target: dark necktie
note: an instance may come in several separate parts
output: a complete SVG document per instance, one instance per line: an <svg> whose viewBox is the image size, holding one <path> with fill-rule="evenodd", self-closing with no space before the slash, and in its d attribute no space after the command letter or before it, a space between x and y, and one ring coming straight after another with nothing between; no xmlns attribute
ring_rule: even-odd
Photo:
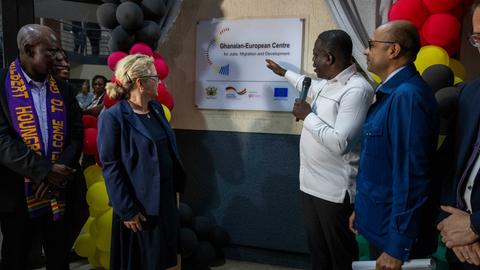
<svg viewBox="0 0 480 270"><path fill-rule="evenodd" d="M480 128L477 132L477 138L473 149L467 164L460 180L458 183L456 191L456 200L457 208L462 209L462 210L466 207L463 197L464 185L465 185L473 165L478 157L478 155L480 151Z"/></svg>

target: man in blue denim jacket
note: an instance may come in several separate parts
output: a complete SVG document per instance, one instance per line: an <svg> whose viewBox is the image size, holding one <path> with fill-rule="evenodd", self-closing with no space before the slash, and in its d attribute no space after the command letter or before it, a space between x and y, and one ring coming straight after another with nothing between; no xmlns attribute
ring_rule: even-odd
<svg viewBox="0 0 480 270"><path fill-rule="evenodd" d="M365 52L369 71L377 74L382 80L382 84L377 88L374 104L370 107L362 132L363 138L360 158L359 173L357 177L357 195L355 203L355 211L351 218L352 230L354 221L356 230L370 242L372 259L377 259L377 269L400 269L403 263L411 258L426 256L432 251L436 243L433 239L427 240L434 243L429 248L421 246L421 229L424 225L422 216L426 213L425 208L429 201L431 175L431 164L436 146L439 122L437 104L431 89L423 80L413 64L420 47L419 35L414 25L406 21L393 21L379 27L374 33ZM434 230L434 220L432 216L430 231Z"/></svg>

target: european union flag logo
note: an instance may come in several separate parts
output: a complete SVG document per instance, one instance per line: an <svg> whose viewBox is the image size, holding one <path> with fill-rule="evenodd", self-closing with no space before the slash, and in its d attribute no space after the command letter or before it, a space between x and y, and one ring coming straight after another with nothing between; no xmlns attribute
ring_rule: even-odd
<svg viewBox="0 0 480 270"><path fill-rule="evenodd" d="M274 97L288 97L288 88L274 88Z"/></svg>

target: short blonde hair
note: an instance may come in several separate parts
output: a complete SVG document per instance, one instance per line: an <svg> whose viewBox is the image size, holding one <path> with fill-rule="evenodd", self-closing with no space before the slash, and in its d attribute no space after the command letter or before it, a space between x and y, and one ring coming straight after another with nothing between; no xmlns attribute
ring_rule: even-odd
<svg viewBox="0 0 480 270"><path fill-rule="evenodd" d="M151 75L151 67L154 61L152 57L140 54L136 54L132 55L129 55L120 60L116 65L115 74L116 82L111 82L106 85L106 91L108 96L112 99L125 99L129 97L129 93L133 88L135 84L135 80L140 77L145 76Z"/></svg>

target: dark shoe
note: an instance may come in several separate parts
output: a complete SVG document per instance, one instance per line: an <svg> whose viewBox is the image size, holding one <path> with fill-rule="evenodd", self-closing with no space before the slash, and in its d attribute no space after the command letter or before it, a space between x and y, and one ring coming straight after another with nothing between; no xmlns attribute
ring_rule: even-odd
<svg viewBox="0 0 480 270"><path fill-rule="evenodd" d="M69 262L72 262L80 260L84 259L86 259L80 256L72 249L69 254Z"/></svg>

